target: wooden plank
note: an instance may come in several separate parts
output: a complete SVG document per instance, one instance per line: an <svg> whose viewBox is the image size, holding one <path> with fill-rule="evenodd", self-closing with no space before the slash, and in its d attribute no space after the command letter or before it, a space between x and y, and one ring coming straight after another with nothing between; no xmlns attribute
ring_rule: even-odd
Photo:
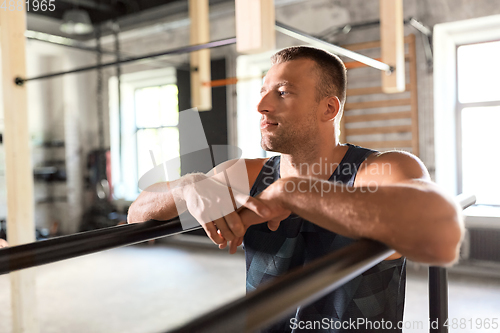
<svg viewBox="0 0 500 333"><path fill-rule="evenodd" d="M2 53L2 80L4 123L5 175L7 194L7 236L10 245L18 245L35 241L33 174L31 159L29 136L26 87L14 85L15 76L26 77L25 47L26 11L11 10L0 10L1 40L0 49ZM37 332L36 309L35 273L34 268L10 273L11 283L11 300L13 320L13 332Z"/></svg>
<svg viewBox="0 0 500 333"><path fill-rule="evenodd" d="M411 105L411 100L409 99L396 99L392 100L386 100L372 101L353 103L349 103L345 104L345 110L362 109L385 107L401 106L410 105Z"/></svg>
<svg viewBox="0 0 500 333"><path fill-rule="evenodd" d="M192 107L196 107L200 111L206 111L212 109L211 87L202 83L211 81L210 56L210 50L206 49L190 53L191 79L191 103ZM208 0L189 0L189 15L191 24L190 29L190 41L191 45L205 43L210 42L209 29L209 7Z"/></svg>
<svg viewBox="0 0 500 333"><path fill-rule="evenodd" d="M381 86L376 86L374 87L370 87L358 88L348 89L347 92L347 96L369 95L372 94L380 94L384 93ZM405 92L410 90L412 85L408 84L407 84L405 88Z"/></svg>
<svg viewBox="0 0 500 333"><path fill-rule="evenodd" d="M411 144L411 140L404 140L382 141L347 141L351 143L362 147L373 148L410 148L412 143Z"/></svg>
<svg viewBox="0 0 500 333"><path fill-rule="evenodd" d="M237 42L236 46L237 52L247 54L261 53L275 49L276 45L275 18L274 0L235 0L236 32Z"/></svg>
<svg viewBox="0 0 500 333"><path fill-rule="evenodd" d="M413 117L411 111L401 111L399 112L376 113L371 114L357 115L349 115L344 117L345 123L362 122L375 121L395 119L404 119Z"/></svg>
<svg viewBox="0 0 500 333"><path fill-rule="evenodd" d="M356 128L352 128L346 129L346 136L357 135L366 135L377 134L398 133L402 133L411 132L412 128L411 125L399 125L397 126L388 126L374 127Z"/></svg>
<svg viewBox="0 0 500 333"><path fill-rule="evenodd" d="M405 91L405 65L404 54L405 54L404 41L403 0L379 0L380 6L380 20L381 24L380 28L381 40L381 54L382 62L394 67L394 71L389 75L384 72L381 73L382 81L382 86L385 93L393 93Z"/></svg>
<svg viewBox="0 0 500 333"><path fill-rule="evenodd" d="M411 93L410 98L411 102L412 126L412 153L419 157L419 133L418 110L417 71L416 59L415 36L413 34L408 36L410 40L409 43L409 53L411 58L410 63L410 77Z"/></svg>

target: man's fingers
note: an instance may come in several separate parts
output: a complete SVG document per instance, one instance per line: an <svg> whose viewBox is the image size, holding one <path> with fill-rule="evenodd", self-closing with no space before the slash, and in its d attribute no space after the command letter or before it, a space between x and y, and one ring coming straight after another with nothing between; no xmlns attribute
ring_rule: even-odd
<svg viewBox="0 0 500 333"><path fill-rule="evenodd" d="M225 241L223 237L219 234L217 229L213 222L209 222L209 223L202 224L202 225L210 239L216 244L220 244L224 242Z"/></svg>
<svg viewBox="0 0 500 333"><path fill-rule="evenodd" d="M229 253L232 254L236 253L237 249L238 246L242 244L243 238L244 237L239 237L230 242L230 246Z"/></svg>
<svg viewBox="0 0 500 333"><path fill-rule="evenodd" d="M268 223L268 228L272 231L276 231L279 227L281 221L276 219L272 219L274 220L269 220Z"/></svg>
<svg viewBox="0 0 500 333"><path fill-rule="evenodd" d="M223 249L227 247L227 241L225 240L220 244L219 245L219 249Z"/></svg>
<svg viewBox="0 0 500 333"><path fill-rule="evenodd" d="M235 237L234 233L231 230L227 224L225 220L225 218L219 218L213 222L215 223L215 224L220 231L220 233L224 239L228 241L232 241Z"/></svg>
<svg viewBox="0 0 500 333"><path fill-rule="evenodd" d="M255 198L249 196L245 196L245 201L242 201L242 205L248 209L252 211L264 219L269 217L271 215L271 211L270 208L261 201ZM243 195L241 195L240 197L239 195L239 200L243 200ZM235 194L235 201L237 196Z"/></svg>

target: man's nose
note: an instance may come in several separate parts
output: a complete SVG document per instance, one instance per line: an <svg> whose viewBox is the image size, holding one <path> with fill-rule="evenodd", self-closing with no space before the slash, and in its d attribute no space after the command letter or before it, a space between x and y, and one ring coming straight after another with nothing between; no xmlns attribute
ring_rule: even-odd
<svg viewBox="0 0 500 333"><path fill-rule="evenodd" d="M257 105L257 110L260 114L270 112L274 111L275 107L273 102L272 93L270 92L266 92L261 95L261 97L260 101Z"/></svg>

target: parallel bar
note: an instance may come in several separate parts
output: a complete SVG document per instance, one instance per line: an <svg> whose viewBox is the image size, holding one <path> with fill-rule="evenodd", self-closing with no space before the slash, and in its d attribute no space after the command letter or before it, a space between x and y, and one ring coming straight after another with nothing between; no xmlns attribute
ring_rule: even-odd
<svg viewBox="0 0 500 333"><path fill-rule="evenodd" d="M346 69L353 69L369 67L369 66L363 63L361 63L357 61L350 61L348 62L344 62ZM409 55L405 55L405 61L411 60ZM376 60L381 60L381 58L373 58Z"/></svg>
<svg viewBox="0 0 500 333"><path fill-rule="evenodd" d="M445 322L448 318L448 289L447 272L446 268L440 267L429 267L429 314L430 332L437 333L448 333L448 326L444 326ZM463 209L475 204L477 198L473 195L461 194L455 198Z"/></svg>
<svg viewBox="0 0 500 333"><path fill-rule="evenodd" d="M365 64L371 67L390 73L393 71L393 68L387 64L383 63L379 61L344 48L340 47L317 38L279 22L276 22L275 30L277 31L297 39L325 49L329 51L338 55L344 56L357 61Z"/></svg>
<svg viewBox="0 0 500 333"><path fill-rule="evenodd" d="M302 268L280 277L239 299L201 317L186 325L172 331L170 333L187 333L202 332L206 333L233 332L253 332L280 319L284 315L288 314L300 305L304 306L329 293L378 263L395 252L385 245L375 241L364 239L316 260Z"/></svg>
<svg viewBox="0 0 500 333"><path fill-rule="evenodd" d="M203 44L194 45L182 47L170 50L152 54L137 57L129 58L118 61L113 62L105 63L99 66L91 66L83 67L72 70L54 73L30 78L15 77L15 84L21 85L28 81L50 78L58 76L92 70L122 64L133 62L145 59L168 55L174 54L178 54L187 53L199 50L213 48L227 45L236 44L236 37L215 41Z"/></svg>
<svg viewBox="0 0 500 333"><path fill-rule="evenodd" d="M27 244L0 249L0 275L25 268L37 266L118 247L134 244L145 241L184 232L179 217L168 221L155 221L153 220L142 223L131 224L111 227L59 237ZM188 230L193 230L201 228L200 226Z"/></svg>
<svg viewBox="0 0 500 333"><path fill-rule="evenodd" d="M443 325L448 317L448 293L447 270L442 267L429 267L429 310L430 332L441 333L448 333L448 327Z"/></svg>

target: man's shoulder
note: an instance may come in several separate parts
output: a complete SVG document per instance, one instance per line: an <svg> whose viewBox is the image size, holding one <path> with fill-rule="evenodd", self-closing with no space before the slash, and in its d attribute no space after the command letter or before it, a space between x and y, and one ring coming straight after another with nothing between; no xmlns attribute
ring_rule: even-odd
<svg viewBox="0 0 500 333"><path fill-rule="evenodd" d="M369 155L359 168L356 180L356 186L362 186L374 181L379 184L390 183L395 183L409 179L430 179L427 169L422 161L416 156L408 152L399 150L390 150L392 151L379 152L375 152Z"/></svg>

